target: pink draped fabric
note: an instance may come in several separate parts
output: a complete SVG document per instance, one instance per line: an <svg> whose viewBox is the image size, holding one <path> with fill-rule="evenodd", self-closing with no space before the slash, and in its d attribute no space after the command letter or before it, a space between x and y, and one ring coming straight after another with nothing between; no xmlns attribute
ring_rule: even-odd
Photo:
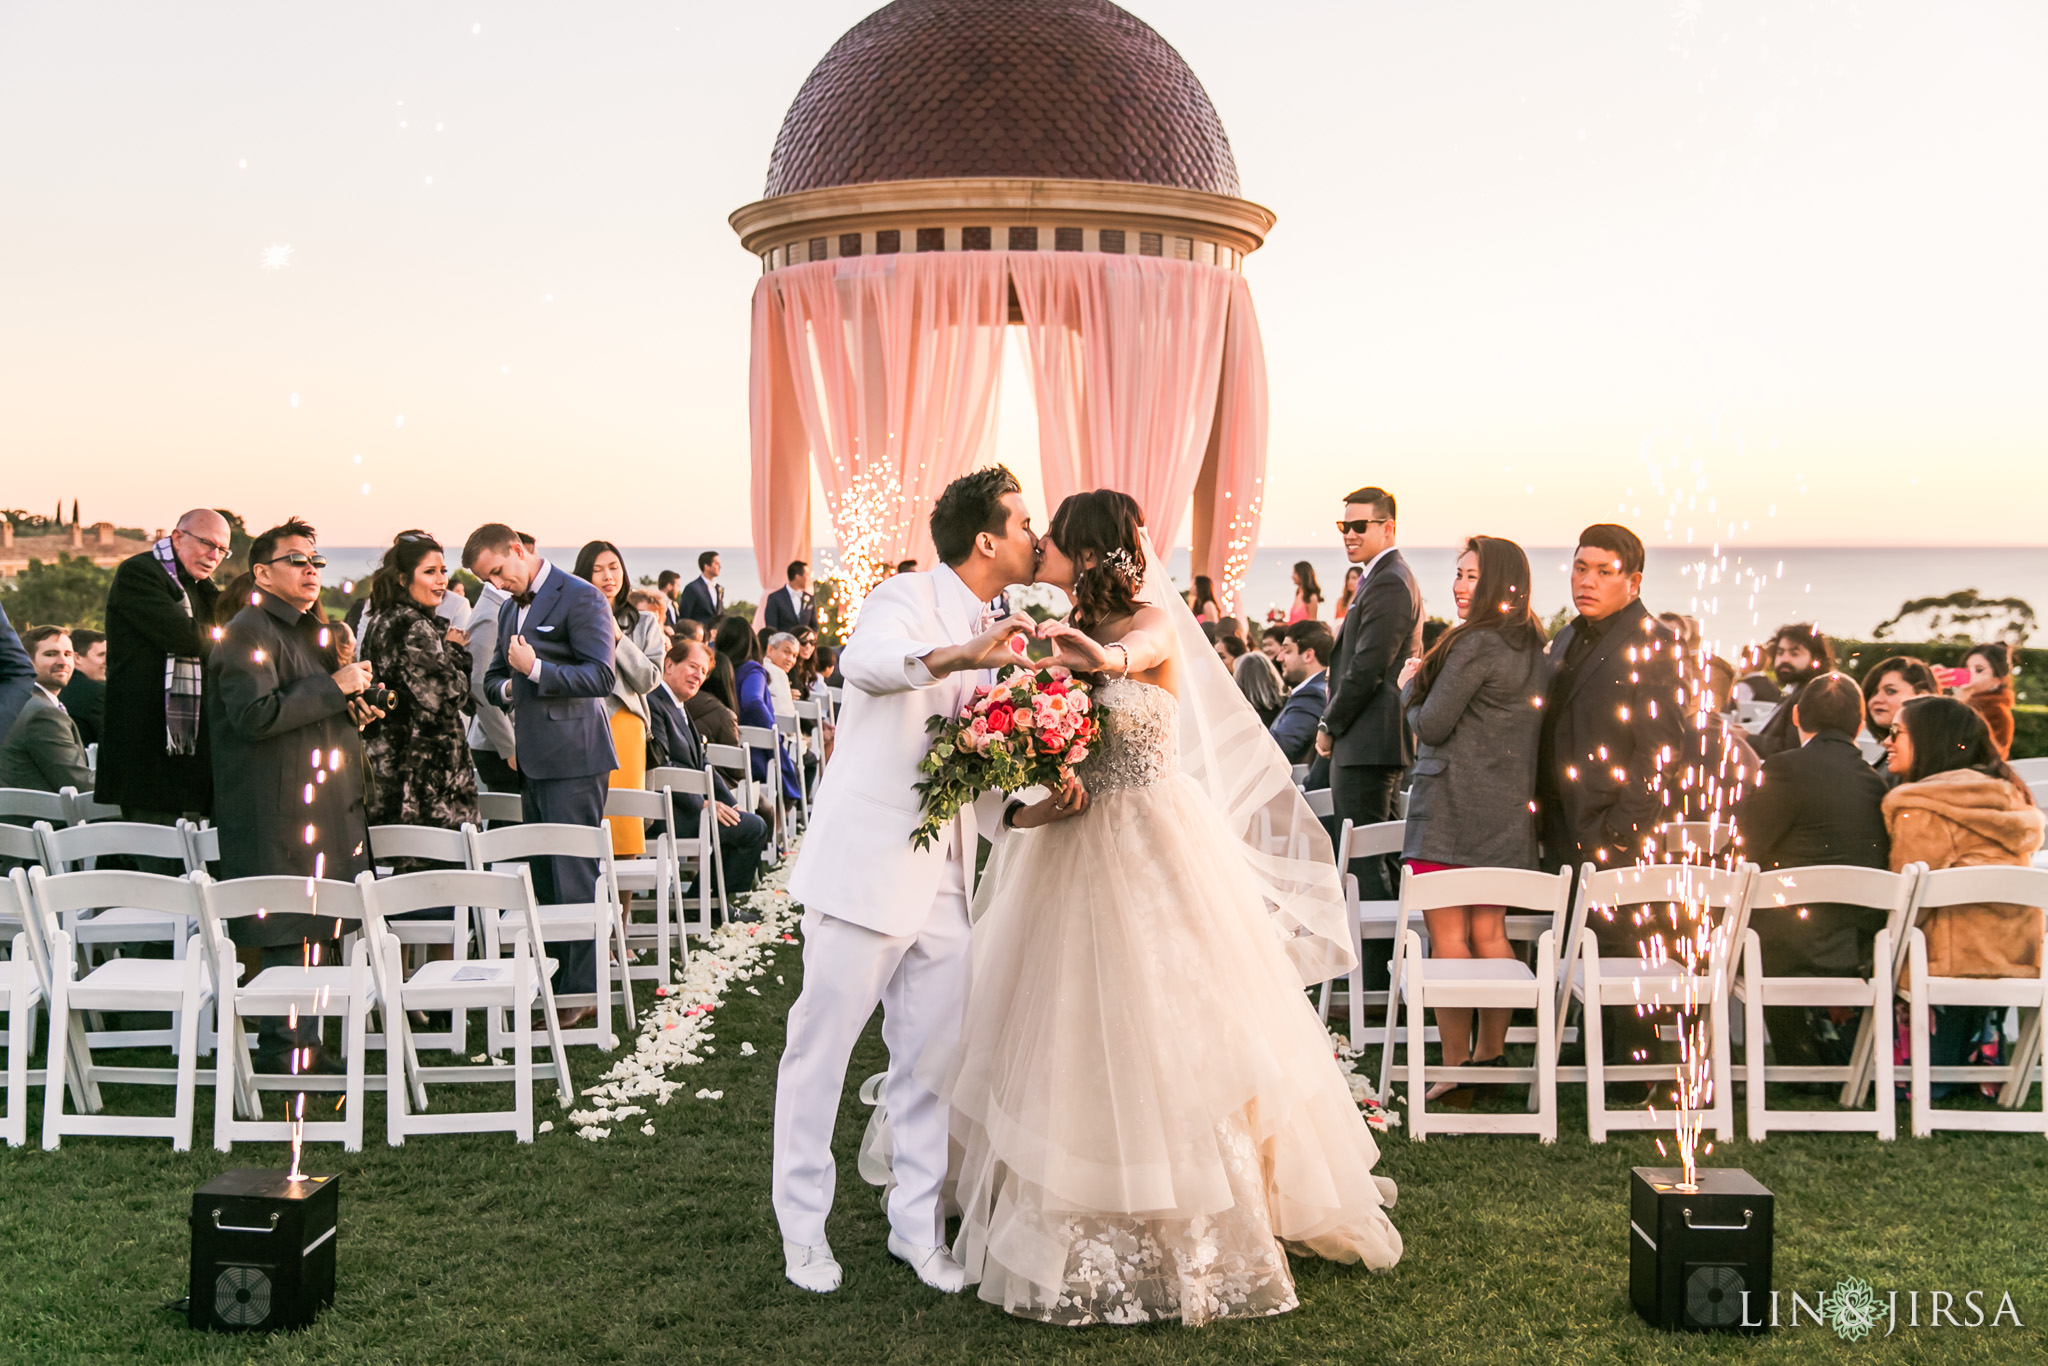
<svg viewBox="0 0 2048 1366"><path fill-rule="evenodd" d="M752 381L753 533L764 593L781 585L784 565L807 554L810 532L808 464L819 470L845 573L863 590L900 558L933 559L927 521L932 498L951 480L991 457L1009 289L1013 286L1023 320L1039 419L1041 464L1050 507L1076 491L1107 486L1130 492L1145 509L1155 543L1171 546L1193 501L1195 573L1210 575L1228 603L1257 540L1266 454L1267 392L1263 351L1247 284L1232 271L1184 261L1087 253L974 252L847 258L776 270L762 278L754 299Z"/></svg>
<svg viewBox="0 0 2048 1366"><path fill-rule="evenodd" d="M1035 380L1041 457L1048 500L1053 506L1073 491L1101 487L1121 489L1140 501L1156 545L1173 545L1203 463L1214 418L1234 276L1229 270L1182 261L1092 253L1014 253L1009 260Z"/></svg>
<svg viewBox="0 0 2048 1366"><path fill-rule="evenodd" d="M927 525L931 503L943 486L992 455L1007 301L1007 273L999 254L966 253L849 258L786 268L763 277L756 296L769 295L767 336L757 328L753 498L757 533L793 521L789 509L808 502L808 480L791 486L792 467L777 440L779 414L793 410L823 485L841 553L842 569L863 590L877 580L881 567L912 557L928 568L935 556ZM773 551L759 566L764 589L780 586L786 558ZM772 395L762 399L757 387L765 377Z"/></svg>

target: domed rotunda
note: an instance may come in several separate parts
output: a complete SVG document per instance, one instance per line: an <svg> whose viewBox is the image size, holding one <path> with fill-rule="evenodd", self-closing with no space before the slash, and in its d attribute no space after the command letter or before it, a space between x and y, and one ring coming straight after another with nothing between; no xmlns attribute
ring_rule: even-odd
<svg viewBox="0 0 2048 1366"><path fill-rule="evenodd" d="M732 213L730 223L765 272L754 296L752 387L753 535L764 589L780 588L784 564L810 555L810 470L816 469L839 545L839 578L855 600L901 558L931 567L928 505L949 480L991 459L1006 328L1020 324L1031 366L1048 503L1085 488L1116 487L1137 497L1162 548L1192 525L1195 573L1210 574L1226 601L1255 545L1265 463L1266 389L1262 346L1241 266L1274 225L1273 212L1241 197L1237 166L1223 125L1196 75L1157 31L1108 0L895 0L858 23L831 46L797 92L774 142L763 198Z"/></svg>

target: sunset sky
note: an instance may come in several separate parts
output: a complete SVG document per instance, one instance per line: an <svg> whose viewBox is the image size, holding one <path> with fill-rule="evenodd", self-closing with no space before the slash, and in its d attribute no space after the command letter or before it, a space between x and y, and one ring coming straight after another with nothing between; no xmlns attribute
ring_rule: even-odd
<svg viewBox="0 0 2048 1366"><path fill-rule="evenodd" d="M1536 5L1143 1L1131 7L1189 59L1229 129L1246 194L1280 215L1268 245L1247 263L1273 375L1267 544L1321 544L1345 488L1378 481L1402 495L1404 540L1439 545L1476 529L1548 545L1617 510L1657 542L1676 487L1686 495L1672 530L1733 523L1749 544L2048 544L2048 5L1986 0L1624 0ZM457 537L484 518L509 519L557 545L600 535L626 545L740 544L747 532L747 304L760 270L724 221L759 192L781 114L813 62L873 5L863 0L780 0L780 4L129 4L19 0L1 7L0 502L40 510L77 496L87 517L152 527L194 502L230 505L257 522L303 512L336 544L375 543L412 524ZM1030 397L1016 369L1004 403L1003 456L1032 466Z"/></svg>

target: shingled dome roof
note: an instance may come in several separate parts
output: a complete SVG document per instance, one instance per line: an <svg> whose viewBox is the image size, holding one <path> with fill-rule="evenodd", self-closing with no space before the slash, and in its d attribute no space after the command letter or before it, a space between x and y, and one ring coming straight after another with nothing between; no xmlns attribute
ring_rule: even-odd
<svg viewBox="0 0 2048 1366"><path fill-rule="evenodd" d="M786 115L776 141L765 188L767 198L833 186L905 180L1008 177L1108 181L1165 186L1238 197L1239 181L1227 136L1202 86L1180 55L1149 26L1107 0L896 0L849 29L810 73Z"/></svg>

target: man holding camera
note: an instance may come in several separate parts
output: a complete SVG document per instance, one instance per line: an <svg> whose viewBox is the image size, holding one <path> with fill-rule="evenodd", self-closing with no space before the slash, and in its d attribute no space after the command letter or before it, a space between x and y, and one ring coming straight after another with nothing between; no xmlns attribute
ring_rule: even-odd
<svg viewBox="0 0 2048 1366"><path fill-rule="evenodd" d="M289 875L351 880L369 867L363 787L364 761L357 729L377 717L370 666L346 660L354 653L343 626L326 621L318 610L322 566L313 528L295 518L256 536L249 553L256 599L234 616L208 658L204 690L213 771L214 819L220 831L219 877ZM336 961L335 921L308 915L276 914L233 920L230 930L249 968ZM288 1071L287 1055L293 1048L313 1048L316 1056L299 1058L298 1072L328 1070L318 1050L318 1018L289 1026L283 1018L263 1020L256 1051L258 1071Z"/></svg>

